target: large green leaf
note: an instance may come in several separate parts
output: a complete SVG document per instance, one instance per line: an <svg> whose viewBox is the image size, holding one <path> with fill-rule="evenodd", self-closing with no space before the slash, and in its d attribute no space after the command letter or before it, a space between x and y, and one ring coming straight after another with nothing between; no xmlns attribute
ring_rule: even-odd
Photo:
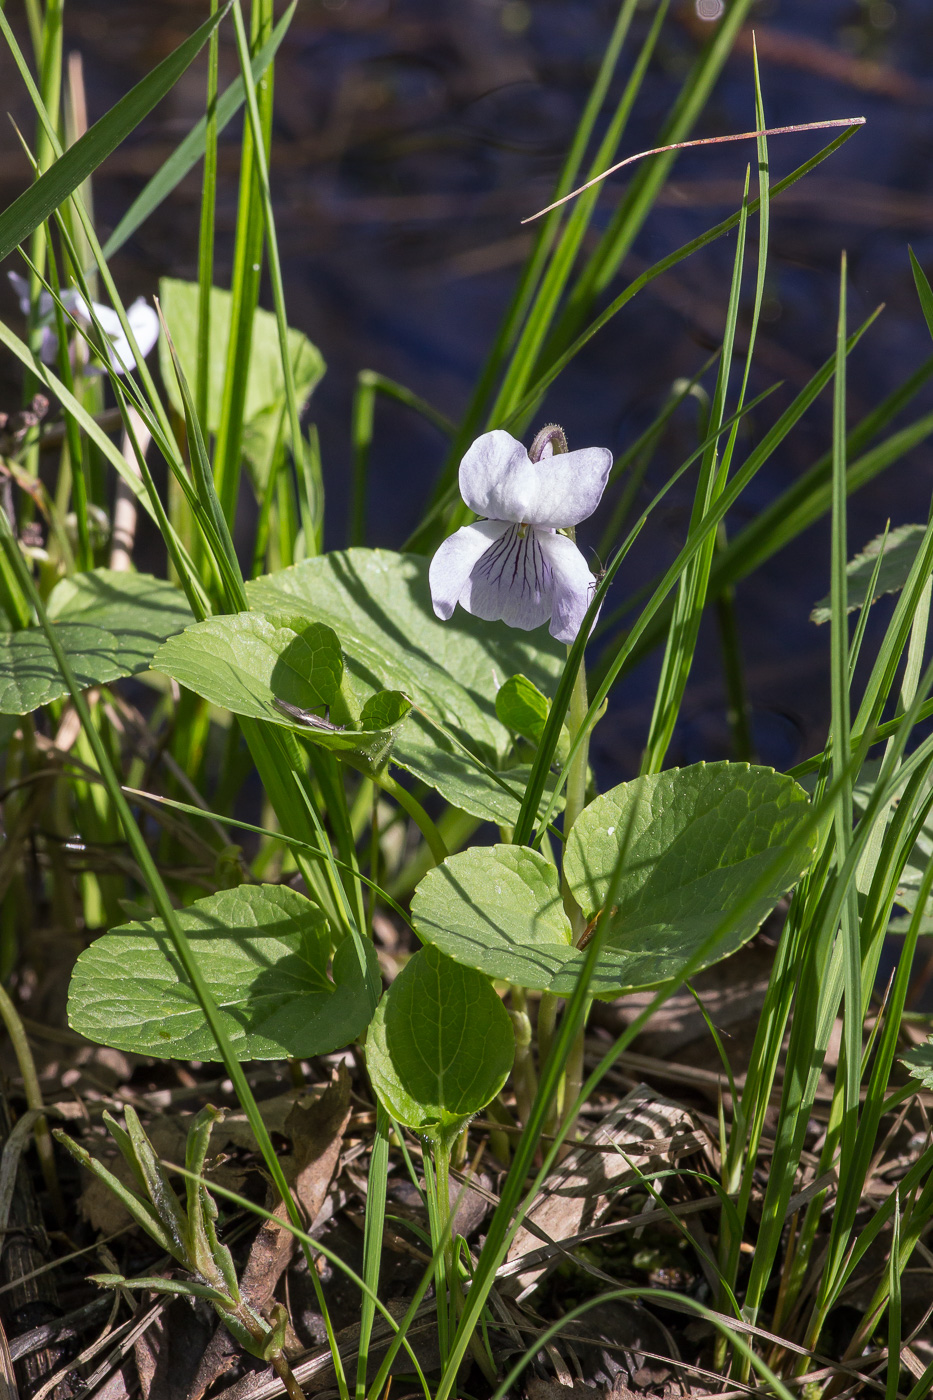
<svg viewBox="0 0 933 1400"><path fill-rule="evenodd" d="M368 1025L370 1003L353 940L345 939L334 953L332 975L328 976L331 937L325 916L308 898L284 886L243 886L196 901L177 916L222 1016L232 1046L241 1059L275 1059L327 1053L351 1043ZM216 1060L220 1058L194 991L187 980L161 920L153 919L120 927L96 940L77 960L70 987L68 1010L71 1027L96 1042L131 1052L164 1057ZM370 977L379 976L375 950L366 943Z"/></svg>
<svg viewBox="0 0 933 1400"><path fill-rule="evenodd" d="M292 614L240 613L209 618L168 640L153 659L154 666L207 700L237 714L285 726L318 745L373 766L380 766L410 707L408 699L397 692L383 692L358 698L350 694L354 712L346 711L346 696L341 690L343 660L337 636L329 626L300 617ZM347 727L312 727L292 719L275 704L277 699L310 713L328 706L340 706L337 721Z"/></svg>
<svg viewBox="0 0 933 1400"><path fill-rule="evenodd" d="M656 985L676 975L703 950L698 967L720 960L749 939L783 894L795 884L813 856L813 839L801 830L810 813L806 793L792 780L769 769L719 762L645 776L618 787L591 803L576 821L565 851L565 874L588 922L599 916L610 921L592 985L595 993L605 995ZM428 873L415 892L411 915L420 938L467 966L520 985L570 995L587 954L571 945L571 929L562 906L556 871L542 855L524 847L471 848ZM603 909L621 848L626 851L623 877L613 909ZM739 906L754 893L750 907Z"/></svg>
<svg viewBox="0 0 933 1400"><path fill-rule="evenodd" d="M49 598L48 611L81 688L110 682L147 668L159 644L192 617L184 596L170 584L154 577L100 569L60 581ZM0 713L25 714L68 693L49 642L41 628L32 627L20 632L0 634Z"/></svg>
<svg viewBox="0 0 933 1400"><path fill-rule="evenodd" d="M259 308L254 315L244 417L246 425L269 416L269 431L274 431L285 403L285 385L276 319L273 314ZM197 340L200 290L197 283L165 278L160 280L160 299L165 319L186 380L193 384L197 376ZM229 291L212 287L210 302L211 324L211 356L209 364L207 431L215 432L220 424L231 318L232 296ZM289 328L288 343L299 409L303 407L326 369L320 352L301 332ZM170 350L163 337L159 346L161 374L174 407L182 415L184 410L173 369Z"/></svg>
<svg viewBox="0 0 933 1400"><path fill-rule="evenodd" d="M883 554L873 597L877 598L887 593L900 591L904 587L926 532L926 527L919 524L907 524L875 538L846 565L847 580L848 612L860 609L866 601L879 554ZM811 613L811 620L819 625L831 619L830 600L828 596L818 602Z"/></svg>
<svg viewBox="0 0 933 1400"><path fill-rule="evenodd" d="M57 159L41 176L0 215L0 262L4 259L61 205L97 168L110 153L128 136L178 81L226 13L230 5L225 5L166 58Z"/></svg>
<svg viewBox="0 0 933 1400"><path fill-rule="evenodd" d="M392 759L467 813L499 823L513 823L518 814L523 788L523 772L499 772L499 781L489 773L511 767L512 736L495 714L495 696L507 678L520 671L544 693L552 692L564 658L563 650L542 628L530 634L476 619L460 610L446 623L433 614L428 583L428 559L380 550L353 549L316 558L246 585L251 605L262 612L295 612L333 626L342 640L350 685L364 690L380 686L401 690L412 699L415 709L393 748Z"/></svg>
<svg viewBox="0 0 933 1400"><path fill-rule="evenodd" d="M394 1118L429 1137L450 1141L468 1120L487 1105L503 1087L514 1057L514 1038L509 1016L487 978L448 959L431 946L411 957L380 1002L366 1037L367 1068L379 1098Z"/></svg>

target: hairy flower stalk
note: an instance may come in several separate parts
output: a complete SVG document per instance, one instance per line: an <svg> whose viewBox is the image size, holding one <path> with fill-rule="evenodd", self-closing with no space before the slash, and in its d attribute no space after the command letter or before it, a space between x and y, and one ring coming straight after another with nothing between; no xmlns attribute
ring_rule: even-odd
<svg viewBox="0 0 933 1400"><path fill-rule="evenodd" d="M458 604L474 616L530 630L549 620L551 635L570 646L577 636L597 583L575 543L574 527L595 511L607 483L613 455L604 447L570 451L563 430L553 423L540 430L528 451L503 429L487 433L474 442L460 464L459 483L464 502L483 519L461 529L443 543L431 562L429 577L434 611L443 621L450 618ZM586 802L588 743L585 739L576 753L567 778L563 827L566 838ZM585 669L581 660L567 718L572 742L580 731L588 709ZM558 999L544 993L538 1010L539 1058L543 1063L553 1035ZM563 1103L574 1101L582 1074L582 1030L554 1113L559 1118ZM565 880L561 891L575 942L582 936L585 919Z"/></svg>

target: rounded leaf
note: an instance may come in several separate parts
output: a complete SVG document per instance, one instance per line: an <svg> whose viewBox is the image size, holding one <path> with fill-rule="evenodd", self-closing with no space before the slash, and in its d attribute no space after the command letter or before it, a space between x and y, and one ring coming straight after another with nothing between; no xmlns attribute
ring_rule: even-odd
<svg viewBox="0 0 933 1400"><path fill-rule="evenodd" d="M570 923L563 909L557 872L551 862L535 850L511 844L489 847L475 847L449 858L429 872L416 889L412 903L412 920L419 937L463 965L517 985L545 989L573 954Z"/></svg>
<svg viewBox="0 0 933 1400"><path fill-rule="evenodd" d="M811 861L816 835L803 831L811 810L805 791L789 777L746 764L716 763L640 777L594 800L577 819L565 849L564 872L593 932L598 917L603 942L590 989L603 997L657 985L691 967L695 971L728 956L751 937L780 898L793 887ZM428 873L414 894L411 916L418 935L461 964L527 987L567 996L573 991L587 956L585 946L572 947L570 927L562 906L557 872L544 857L526 847L496 846L459 853ZM616 865L624 849L623 875L611 910L604 909Z"/></svg>
<svg viewBox="0 0 933 1400"><path fill-rule="evenodd" d="M576 821L565 850L565 876L587 919L610 918L593 990L608 984L620 990L652 986L673 977L699 954L697 969L723 959L749 940L782 896L795 885L812 860L816 833L801 834L811 810L807 794L792 778L763 767L721 761L643 776L614 788L591 803ZM612 910L603 909L621 848L625 847L625 868ZM573 983L564 978L555 990L568 991Z"/></svg>
<svg viewBox="0 0 933 1400"><path fill-rule="evenodd" d="M285 886L241 886L197 901L177 914L203 976L217 1002L233 1048L241 1059L277 1059L327 1053L351 1043L368 1025L371 1005L368 984L379 978L375 949L365 941L368 966L365 978L352 940L346 937L337 948L329 976L331 937L325 916L309 899ZM156 1057L219 1059L215 1042L161 919L151 919L122 926L96 940L81 954L73 971L68 1004L69 1023L76 1031L101 1044Z"/></svg>
<svg viewBox="0 0 933 1400"><path fill-rule="evenodd" d="M366 1060L373 1086L389 1113L400 1122L433 1139L452 1140L470 1118L483 1109L503 1087L514 1057L514 1038L508 1014L487 978L453 962L430 946L415 954L382 998L366 1037Z"/></svg>

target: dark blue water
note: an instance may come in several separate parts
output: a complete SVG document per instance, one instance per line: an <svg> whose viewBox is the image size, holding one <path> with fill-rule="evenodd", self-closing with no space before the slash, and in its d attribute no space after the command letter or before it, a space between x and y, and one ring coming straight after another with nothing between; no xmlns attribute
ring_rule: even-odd
<svg viewBox="0 0 933 1400"><path fill-rule="evenodd" d="M405 383L455 418L462 413L529 244L519 220L546 202L617 10L601 0L327 0L301 6L278 65L274 180L291 320L319 343L330 367L311 409L321 431L328 493L328 545L343 544L348 496L350 403L357 370L372 367ZM883 301L887 309L850 362L849 411L853 423L903 380L932 349L910 280L907 243L933 274L933 76L933 12L927 0L773 0L755 7L767 117L772 125L864 114L868 126L773 210L767 301L749 393L785 381L742 431L738 462L834 347L840 251L848 251L851 325ZM588 347L549 393L544 413L565 425L572 447L603 443L619 453L649 424L676 378L694 374L721 337L735 237L714 244L642 293ZM811 606L828 588L829 534L818 524L738 588L737 607L760 753L768 761L786 765L821 746L828 710L828 633L807 621ZM145 6L126 0L81 0L68 15L68 41L85 56L92 116L97 116L208 12L189 0ZM647 221L614 287L735 209L753 146L728 145L682 154L665 202ZM371 542L398 548L415 523L445 451L440 435L406 411L391 405L379 408L369 516ZM196 276L198 178L192 176L117 258L115 270L127 297L153 292L159 275ZM99 222L109 228L200 110L203 77L192 73L95 183ZM626 154L650 145L708 28L685 3L670 18L623 144ZM851 500L849 535L853 552L885 527L927 517L931 451L923 446ZM704 631L671 760L713 759L729 752L716 632ZM646 734L655 668L649 663L621 687L597 735L596 758L606 784L631 775ZM807 469L829 446L830 402L824 397L762 471L728 523L733 533ZM613 606L669 562L682 542L691 502L690 480L675 489L640 540L617 585ZM755 125L748 35L725 69L695 135L722 135ZM229 278L236 191L236 140L224 144L217 280ZM696 444L696 415L685 411L674 422L652 466L647 487L654 489ZM772 180L790 171L829 138L817 132L771 141ZM640 12L620 76L625 77L654 6ZM599 220L608 220L624 186L616 179L604 188ZM888 605L880 603L865 646L876 642ZM750 252L743 309L752 304L754 259ZM900 422L933 408L927 391ZM227 38L223 70L232 77L236 62ZM580 535L589 543L601 533L599 516Z"/></svg>

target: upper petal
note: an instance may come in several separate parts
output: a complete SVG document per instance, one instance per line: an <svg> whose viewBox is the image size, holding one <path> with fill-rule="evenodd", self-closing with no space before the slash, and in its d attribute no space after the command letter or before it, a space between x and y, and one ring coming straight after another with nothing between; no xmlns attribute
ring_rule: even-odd
<svg viewBox="0 0 933 1400"><path fill-rule="evenodd" d="M460 464L459 481L461 495L468 506L479 515L493 519L519 523L527 519L526 508L533 501L535 485L534 468L523 445L504 430L498 429L481 436L472 444Z"/></svg>
<svg viewBox="0 0 933 1400"><path fill-rule="evenodd" d="M589 517L595 510L605 489L613 458L609 449L595 447L544 457L537 464L530 464L535 474L532 502L522 518L530 524L555 529L574 526Z"/></svg>
<svg viewBox="0 0 933 1400"><path fill-rule="evenodd" d="M461 493L466 504L480 516L556 529L575 525L593 513L605 488L612 462L612 454L605 448L590 448L557 455L547 454L534 464L522 445L504 430L496 430L483 435L474 442L461 462L459 478Z"/></svg>
<svg viewBox="0 0 933 1400"><path fill-rule="evenodd" d="M541 532L538 537L552 574L552 612L550 632L558 641L570 644L575 640L593 596L597 581L588 568L585 558L574 542L566 536Z"/></svg>
<svg viewBox="0 0 933 1400"><path fill-rule="evenodd" d="M483 521L462 528L443 542L433 557L429 569L429 582L435 614L443 620L449 619L466 586L473 567L494 541L508 529L508 524L498 521Z"/></svg>

